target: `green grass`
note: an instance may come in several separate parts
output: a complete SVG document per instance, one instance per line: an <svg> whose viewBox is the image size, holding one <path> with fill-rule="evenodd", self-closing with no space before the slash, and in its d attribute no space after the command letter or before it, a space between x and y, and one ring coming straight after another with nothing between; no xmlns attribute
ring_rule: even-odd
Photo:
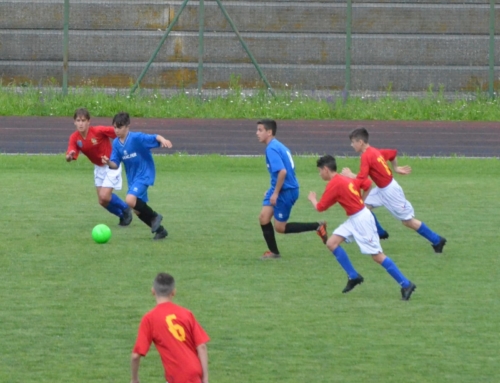
<svg viewBox="0 0 500 383"><path fill-rule="evenodd" d="M256 119L271 115L275 119L299 119L374 120L427 120L496 121L500 120L500 99L490 100L484 95L479 94L472 100L458 99L451 101L446 100L442 92L429 91L426 97L422 98L413 97L402 99L393 96L390 92L384 97L373 100L366 100L359 97L351 97L347 103L343 102L342 98L330 96L322 99L293 92L280 93L274 98L262 90L251 97L244 95L236 83L226 96L198 98L181 91L177 94L170 96L164 96L159 92L143 93L139 92L131 97L124 93L107 94L102 90L83 88L71 91L69 95L63 96L58 89L28 87L21 91L10 86L0 86L0 116L72 116L75 109L83 106L88 108L94 117L111 117L120 111L125 110L135 117L164 118L211 118Z"/></svg>
<svg viewBox="0 0 500 383"><path fill-rule="evenodd" d="M178 290L176 302L191 309L212 339L209 344L210 374L212 383L253 382L384 382L497 382L500 359L498 352L500 305L498 298L498 236L500 203L499 198L498 160L454 159L400 159L414 168L412 176L398 178L420 219L449 239L443 255L435 255L427 242L381 210L377 216L392 236L382 245L404 273L419 286L409 303L400 301L399 287L382 268L360 253L356 245L345 246L356 268L365 276L365 283L346 295L340 294L347 277L313 232L277 237L283 259L263 262L258 259L265 247L257 218L263 194L269 183L263 158L192 157L176 156L155 156L158 171L157 184L149 190L151 206L163 214L170 236L165 242L153 242L147 228L136 218L128 228L117 228L117 219L97 205L91 164L84 159L67 165L61 156L0 156L3 198L0 226L2 237L0 245L0 336L3 353L0 359L0 382L121 382L129 380L129 358L141 316L155 304L149 290L152 280L158 271L168 271L176 277ZM306 198L309 189L322 193L324 185L315 168L315 158L295 158L302 194L290 217L294 222L327 219L331 231L346 218L339 206L321 215L313 210ZM160 359L154 349L142 363L141 382L163 381ZM105 222L114 232L109 244L94 244L90 235L93 225ZM358 167L358 159L339 159L340 166Z"/></svg>

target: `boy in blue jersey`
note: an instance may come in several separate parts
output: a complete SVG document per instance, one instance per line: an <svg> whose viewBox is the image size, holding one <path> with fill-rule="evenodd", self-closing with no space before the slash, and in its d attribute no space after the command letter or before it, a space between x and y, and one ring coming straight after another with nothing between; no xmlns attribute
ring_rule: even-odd
<svg viewBox="0 0 500 383"><path fill-rule="evenodd" d="M152 148L163 147L172 148L171 142L160 135L153 135L129 131L130 123L130 117L128 113L122 112L114 116L113 121L113 125L115 129L116 137L113 142L112 151L110 158L103 156L102 161L112 169L117 169L121 162L124 162L128 184L128 189L126 199L126 203L133 209L138 218L151 228L151 232L155 233L154 240L164 239L168 234L166 229L161 225L162 215L155 212L152 208L147 205L148 200L147 191L148 187L154 185L155 177L155 166L151 151Z"/></svg>
<svg viewBox="0 0 500 383"><path fill-rule="evenodd" d="M259 142L266 144L266 164L271 177L271 184L264 197L262 209L259 216L259 220L268 249L263 255L261 259L267 259L280 258L281 256L278 249L271 220L274 215L275 230L279 233L287 234L304 232L309 231L316 231L325 244L327 239L326 222L296 223L287 223L293 206L298 198L299 194L299 184L295 175L293 159L290 150L275 138L277 127L276 121L269 119L263 119L257 123L257 130L256 134Z"/></svg>

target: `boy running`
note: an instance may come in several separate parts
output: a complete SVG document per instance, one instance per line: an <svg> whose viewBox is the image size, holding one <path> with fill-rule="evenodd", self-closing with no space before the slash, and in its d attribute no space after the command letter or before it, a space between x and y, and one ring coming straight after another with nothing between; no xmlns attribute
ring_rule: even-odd
<svg viewBox="0 0 500 383"><path fill-rule="evenodd" d="M368 179L350 179L337 173L337 167L335 158L329 154L318 159L317 164L321 178L329 183L318 203L315 192L310 192L308 198L316 210L320 212L324 211L338 202L346 212L348 219L336 229L328 239L326 245L348 276L347 284L342 292L346 293L350 291L357 285L362 283L364 279L353 267L345 250L340 246L342 242L348 243L355 240L363 254L370 254L373 260L382 266L401 287L402 300L409 300L416 286L404 276L393 261L383 253L374 220L373 216L364 204L361 193L365 194L370 188L372 182Z"/></svg>
<svg viewBox="0 0 500 383"><path fill-rule="evenodd" d="M406 175L411 173L411 167L407 166L398 166L397 161L397 150L391 149L377 149L369 145L369 132L364 128L354 129L349 136L352 146L356 152L361 153L360 172L356 175L351 172L349 168L344 168L341 174L349 177L364 180L370 177L377 187L372 190L365 201L366 205L371 209L383 206L387 208L393 216L402 222L404 226L414 230L429 241L434 249L435 253L442 253L444 245L446 244L447 240L431 230L426 224L418 220L414 216L414 210L410 202L406 200L404 193L401 187L393 177L391 171L387 165L387 161L390 161L394 171L399 174Z"/></svg>
<svg viewBox="0 0 500 383"><path fill-rule="evenodd" d="M66 161L70 162L77 159L80 152L86 155L90 161L94 164L94 180L98 198L99 204L110 212L120 218L119 226L127 226L131 223L133 215L130 207L113 192L113 190L121 190L122 186L121 166L116 169L110 169L107 164L102 164L101 156L110 156L111 150L111 144L110 139L114 139L116 135L112 126L90 126L90 115L87 109L83 108L78 108L74 114L74 123L77 130L70 135L66 156Z"/></svg>
<svg viewBox="0 0 500 383"><path fill-rule="evenodd" d="M122 112L114 116L113 120L113 124L116 137L113 143L111 156L102 155L102 163L106 164L112 169L117 169L123 160L128 182L128 189L126 198L126 202L134 211L138 218L151 228L151 232L156 234L153 239L157 240L165 238L168 234L167 230L160 224L164 216L155 212L147 205L148 199L147 191L149 186L153 186L155 181L155 166L151 150L152 148L163 147L172 148L171 142L160 135L154 135L137 132L130 132L130 117L128 113Z"/></svg>
<svg viewBox="0 0 500 383"><path fill-rule="evenodd" d="M173 383L208 383L208 356L206 343L210 340L207 334L190 311L172 302L176 292L174 278L168 273L159 273L153 283L152 292L156 300L156 307L144 315L141 321L136 342L131 357L131 383L139 383L139 369L141 357L146 356L152 343L154 343L160 355L163 366L166 381Z"/></svg>
<svg viewBox="0 0 500 383"><path fill-rule="evenodd" d="M296 223L287 223L293 206L298 198L299 194L299 184L295 175L293 159L290 150L275 138L277 127L275 120L263 119L257 123L257 131L256 133L258 140L266 145L266 165L271 177L271 184L265 195L262 208L259 216L259 220L268 249L261 258L263 260L277 258L281 257L277 245L271 220L274 215L275 228L277 232L285 234L298 233L309 231L316 231L325 244L327 239L326 228L326 222Z"/></svg>

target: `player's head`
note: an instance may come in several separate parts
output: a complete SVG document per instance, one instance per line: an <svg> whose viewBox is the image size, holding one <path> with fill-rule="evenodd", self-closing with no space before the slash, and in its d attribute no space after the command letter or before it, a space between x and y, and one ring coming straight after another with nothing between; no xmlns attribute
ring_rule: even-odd
<svg viewBox="0 0 500 383"><path fill-rule="evenodd" d="M263 119L257 122L257 130L256 134L260 143L268 143L272 140L276 133L277 127L277 125L275 121L270 119Z"/></svg>
<svg viewBox="0 0 500 383"><path fill-rule="evenodd" d="M359 128L352 131L349 136L351 142L351 146L353 147L356 152L363 152L366 148L369 142L369 135L368 131L364 128Z"/></svg>
<svg viewBox="0 0 500 383"><path fill-rule="evenodd" d="M175 290L175 281L173 276L167 273L159 273L155 278L153 284L153 289L156 296L165 298L169 297L173 295Z"/></svg>
<svg viewBox="0 0 500 383"><path fill-rule="evenodd" d="M90 120L90 115L89 111L85 108L79 108L75 110L74 115L73 117L76 122L77 118L88 120Z"/></svg>
<svg viewBox="0 0 500 383"><path fill-rule="evenodd" d="M120 112L114 116L112 123L115 128L117 128L126 127L130 125L130 117L128 113L126 112Z"/></svg>
<svg viewBox="0 0 500 383"><path fill-rule="evenodd" d="M327 168L333 172L337 172L337 166L335 157L331 155L324 155L317 160L317 165L318 169Z"/></svg>

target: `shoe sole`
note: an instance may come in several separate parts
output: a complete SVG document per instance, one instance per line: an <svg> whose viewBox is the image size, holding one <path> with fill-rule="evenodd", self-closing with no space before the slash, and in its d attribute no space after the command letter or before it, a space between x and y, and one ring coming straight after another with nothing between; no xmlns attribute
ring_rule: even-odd
<svg viewBox="0 0 500 383"><path fill-rule="evenodd" d="M327 237L327 229L326 224L322 224L319 229L316 230L317 235L321 238L324 244L326 244L328 238Z"/></svg>

